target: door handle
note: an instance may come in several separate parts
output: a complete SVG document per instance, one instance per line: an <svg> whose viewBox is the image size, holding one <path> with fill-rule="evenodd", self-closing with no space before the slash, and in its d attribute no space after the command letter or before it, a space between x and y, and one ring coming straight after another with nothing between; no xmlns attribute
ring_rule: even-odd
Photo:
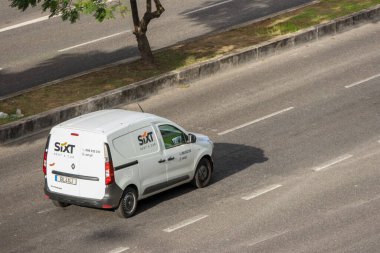
<svg viewBox="0 0 380 253"><path fill-rule="evenodd" d="M163 163L167 160L164 159L162 159L157 162L159 163Z"/></svg>
<svg viewBox="0 0 380 253"><path fill-rule="evenodd" d="M174 160L175 158L176 157L172 156L168 158L168 161Z"/></svg>

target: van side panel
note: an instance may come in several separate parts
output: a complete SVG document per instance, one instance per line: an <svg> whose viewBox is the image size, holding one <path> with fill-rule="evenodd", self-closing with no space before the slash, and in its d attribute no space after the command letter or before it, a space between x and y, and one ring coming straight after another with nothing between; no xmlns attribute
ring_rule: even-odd
<svg viewBox="0 0 380 253"><path fill-rule="evenodd" d="M136 184L139 190L139 196L148 187L158 185L167 181L166 168L165 163L158 163L162 158L162 152L157 138L157 134L151 124L150 126L141 127L126 134L119 136L112 141L115 154L119 159L114 159L115 175L115 179L118 185L123 189L131 183Z"/></svg>

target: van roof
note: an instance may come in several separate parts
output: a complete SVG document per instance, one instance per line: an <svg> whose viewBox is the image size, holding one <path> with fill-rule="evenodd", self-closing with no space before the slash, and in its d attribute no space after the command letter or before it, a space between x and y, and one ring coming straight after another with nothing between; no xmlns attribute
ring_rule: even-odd
<svg viewBox="0 0 380 253"><path fill-rule="evenodd" d="M94 132L102 133L106 134L115 132L121 129L139 122L152 120L156 119L160 119L160 117L151 114L138 112L130 111L119 109L112 109L108 110L102 110L80 116L67 121L61 123L56 127L83 130Z"/></svg>

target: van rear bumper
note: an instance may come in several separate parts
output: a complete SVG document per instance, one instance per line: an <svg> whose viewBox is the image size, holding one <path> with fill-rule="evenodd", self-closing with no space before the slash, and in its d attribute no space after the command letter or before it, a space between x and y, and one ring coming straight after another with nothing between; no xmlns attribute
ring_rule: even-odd
<svg viewBox="0 0 380 253"><path fill-rule="evenodd" d="M48 189L46 180L45 178L45 183L44 190L45 194L52 200L60 201L61 202L80 206L100 208L103 209L114 209L118 207L120 202L121 197L123 193L123 191L118 185L114 183L110 185L106 186L104 198L100 199L96 199L84 198L73 196L61 194L53 192Z"/></svg>

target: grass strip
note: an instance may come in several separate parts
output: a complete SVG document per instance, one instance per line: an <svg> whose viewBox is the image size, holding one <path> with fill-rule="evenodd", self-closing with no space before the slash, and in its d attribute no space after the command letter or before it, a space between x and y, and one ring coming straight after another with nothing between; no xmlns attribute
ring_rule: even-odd
<svg viewBox="0 0 380 253"><path fill-rule="evenodd" d="M79 77L49 86L37 89L23 94L0 101L0 111L12 114L19 108L25 116L29 116L90 97L107 91L128 85L170 71L182 68L195 63L211 59L216 57L239 49L257 44L279 36L298 31L302 29L329 21L380 4L380 0L321 0L319 3L243 27L197 39L187 43L182 43L154 53L156 66L145 66L138 61L108 68ZM8 123L18 119L0 119L0 125Z"/></svg>

